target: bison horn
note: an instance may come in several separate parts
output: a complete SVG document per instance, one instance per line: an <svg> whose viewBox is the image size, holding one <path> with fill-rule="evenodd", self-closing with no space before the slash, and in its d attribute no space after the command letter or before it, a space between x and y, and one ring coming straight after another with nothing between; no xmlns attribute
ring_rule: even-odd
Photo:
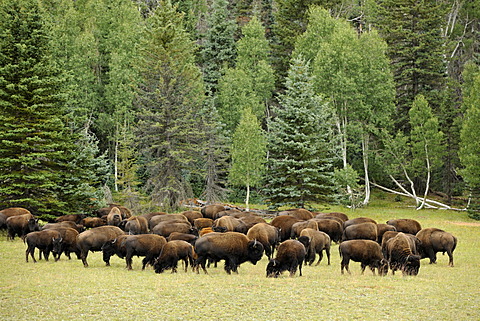
<svg viewBox="0 0 480 321"><path fill-rule="evenodd" d="M117 240L116 237L112 242L113 245Z"/></svg>
<svg viewBox="0 0 480 321"><path fill-rule="evenodd" d="M253 246L255 247L257 245L257 241L258 240L254 239L254 243Z"/></svg>

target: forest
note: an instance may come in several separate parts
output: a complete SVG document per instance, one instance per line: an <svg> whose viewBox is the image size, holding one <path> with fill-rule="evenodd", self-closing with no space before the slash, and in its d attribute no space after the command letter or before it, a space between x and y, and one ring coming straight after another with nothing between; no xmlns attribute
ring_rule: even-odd
<svg viewBox="0 0 480 321"><path fill-rule="evenodd" d="M0 0L0 208L24 207L43 217L90 212L106 203L121 203L139 214L154 210L175 211L189 199L201 199L208 203L227 202L262 204L271 209L300 207L313 208L320 204L339 203L354 207L368 206L373 188L414 199L417 208L466 208L477 219L480 206L480 0L75 0Z"/></svg>

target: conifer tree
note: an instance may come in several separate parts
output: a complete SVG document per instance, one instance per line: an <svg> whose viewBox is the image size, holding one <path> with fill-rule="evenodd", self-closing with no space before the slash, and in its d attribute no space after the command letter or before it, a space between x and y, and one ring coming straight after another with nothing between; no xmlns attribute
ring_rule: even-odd
<svg viewBox="0 0 480 321"><path fill-rule="evenodd" d="M313 90L313 79L310 73L308 64L302 58L294 58L286 82L286 91L279 99L279 106L273 109L274 117L269 121L268 146L269 153L265 192L270 208L278 208L283 206L296 207L305 207L317 202L328 199L332 195L333 187L332 177L333 171L333 165L336 159L333 154L335 141L332 137L331 130L334 125L334 113L331 109Z"/></svg>

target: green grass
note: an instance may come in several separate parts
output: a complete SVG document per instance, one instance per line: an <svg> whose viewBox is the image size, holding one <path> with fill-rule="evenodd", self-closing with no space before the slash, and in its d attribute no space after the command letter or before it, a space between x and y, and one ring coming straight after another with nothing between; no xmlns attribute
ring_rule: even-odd
<svg viewBox="0 0 480 321"><path fill-rule="evenodd" d="M150 268L141 272L141 259L134 257L134 271L127 271L123 260L112 257L112 266L106 268L99 252L89 254L88 260L90 267L85 269L81 262L75 259L69 261L64 257L58 262L42 260L35 264L25 262L25 246L21 240L7 241L4 233L0 235L0 320L37 319L64 320L72 319L95 320L216 320L233 318L237 320L474 320L480 319L480 252L480 224L468 218L466 213L447 211L417 211L386 202L354 211L332 207L330 211L343 211L350 217L369 216L380 222L393 218L413 218L419 220L423 227L439 227L459 237L459 242L454 254L455 268L447 267L448 257L439 253L437 265L430 265L424 259L417 277L404 277L399 273L383 277L373 276L369 270L361 276L359 263L350 262L351 275L341 275L338 245L332 245L332 265L328 266L325 258L319 266L304 267L302 277L289 278L286 273L277 279L267 279L264 274L267 261L265 257L255 266L249 263L242 264L237 275L227 275L223 269L223 261L217 269L211 268L208 275L182 272L157 274Z"/></svg>

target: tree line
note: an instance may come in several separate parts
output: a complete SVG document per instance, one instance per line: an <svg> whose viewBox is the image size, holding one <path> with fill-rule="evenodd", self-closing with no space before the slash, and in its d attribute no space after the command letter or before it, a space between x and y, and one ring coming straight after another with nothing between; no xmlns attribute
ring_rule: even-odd
<svg viewBox="0 0 480 321"><path fill-rule="evenodd" d="M322 202L343 202L351 206L368 206L372 185L415 199L418 208L450 206L456 196L470 199L469 208L476 209L480 190L478 129L479 83L479 1L453 0L414 1L410 0L253 1L201 0L178 1L152 0L0 0L0 207L23 206L46 216L90 211L106 200L120 202L138 211L154 209L175 210L183 200L197 196L209 202L224 201L266 202L272 210L281 207L309 207ZM445 197L441 203L427 198L432 190Z"/></svg>

